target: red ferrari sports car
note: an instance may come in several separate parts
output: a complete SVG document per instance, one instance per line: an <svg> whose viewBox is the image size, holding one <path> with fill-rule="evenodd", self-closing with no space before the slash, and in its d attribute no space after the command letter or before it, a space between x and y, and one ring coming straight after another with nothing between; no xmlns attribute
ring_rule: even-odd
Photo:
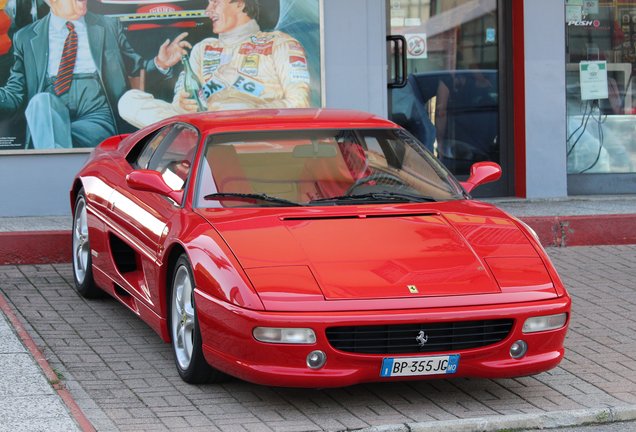
<svg viewBox="0 0 636 432"><path fill-rule="evenodd" d="M455 377L507 377L535 374L555 367L563 357L571 300L549 259L530 227L491 205L471 199L468 193L477 186L500 177L500 166L489 162L474 164L469 181L459 183L414 137L393 123L366 113L335 110L273 110L206 113L171 118L127 136L115 136L100 144L75 179L70 192L73 211L73 270L78 293L89 298L106 291L147 322L174 350L178 374L189 383L216 381L228 375L266 385L312 387L346 386L362 382Z"/></svg>

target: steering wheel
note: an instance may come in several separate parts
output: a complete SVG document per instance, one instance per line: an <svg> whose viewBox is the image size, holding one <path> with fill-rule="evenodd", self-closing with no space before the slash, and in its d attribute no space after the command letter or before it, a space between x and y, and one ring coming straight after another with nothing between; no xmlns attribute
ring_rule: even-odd
<svg viewBox="0 0 636 432"><path fill-rule="evenodd" d="M404 180L397 176L386 172L376 172L372 174L361 178L357 180L349 187L345 193L345 195L351 195L353 191L361 186L371 182L376 181L388 184L393 183L397 183L398 185L410 187L406 184Z"/></svg>

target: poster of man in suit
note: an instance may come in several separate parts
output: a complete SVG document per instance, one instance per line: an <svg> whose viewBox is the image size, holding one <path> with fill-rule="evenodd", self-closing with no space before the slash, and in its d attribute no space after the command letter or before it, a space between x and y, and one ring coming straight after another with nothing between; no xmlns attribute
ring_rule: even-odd
<svg viewBox="0 0 636 432"><path fill-rule="evenodd" d="M0 55L0 156L3 150L44 150L91 149L111 135L127 133L172 115L200 111L278 107L318 107L322 105L320 66L320 0L180 0L148 2L87 0L9 0L6 8L13 22L10 32L12 43L10 51ZM199 91L194 93L184 87L186 69L196 75L200 85ZM30 3L29 17L19 11L26 10L24 2Z"/></svg>

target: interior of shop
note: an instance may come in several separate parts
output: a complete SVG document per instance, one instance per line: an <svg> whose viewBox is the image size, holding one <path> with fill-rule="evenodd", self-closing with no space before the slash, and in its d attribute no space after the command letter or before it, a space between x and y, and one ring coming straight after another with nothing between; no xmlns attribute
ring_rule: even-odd
<svg viewBox="0 0 636 432"><path fill-rule="evenodd" d="M636 66L636 1L614 0L589 1L569 0L566 4L566 64L568 137L567 138L568 174L603 173L636 173L636 85L634 74Z"/></svg>

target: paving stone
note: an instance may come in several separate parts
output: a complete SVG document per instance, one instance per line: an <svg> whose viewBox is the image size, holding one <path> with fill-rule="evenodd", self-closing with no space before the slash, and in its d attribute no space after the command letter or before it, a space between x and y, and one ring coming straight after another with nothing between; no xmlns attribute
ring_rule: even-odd
<svg viewBox="0 0 636 432"><path fill-rule="evenodd" d="M118 302L109 298L86 302L72 288L71 265L0 266L0 290L20 312L26 327L53 367L62 372L68 388L98 430L210 430L263 432L267 431L340 430L382 425L514 414L540 413L558 410L636 404L636 316L632 313L636 306L636 245L549 249L550 254L573 298L572 322L566 342L566 357L558 369L532 377L494 380L461 379L360 385L342 389L314 390L269 388L234 380L218 385L191 386L182 382L175 370L172 350L145 324ZM9 350L19 349L3 343L5 335L0 334L0 346Z"/></svg>

